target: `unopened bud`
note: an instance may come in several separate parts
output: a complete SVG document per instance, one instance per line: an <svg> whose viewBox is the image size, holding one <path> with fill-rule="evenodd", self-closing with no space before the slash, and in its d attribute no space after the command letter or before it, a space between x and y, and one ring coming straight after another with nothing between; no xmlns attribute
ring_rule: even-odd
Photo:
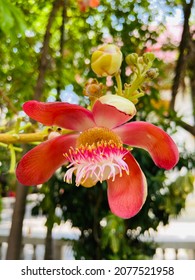
<svg viewBox="0 0 195 280"><path fill-rule="evenodd" d="M110 105L115 107L120 111L132 116L133 117L136 113L136 109L134 104L129 100L121 96L110 94L109 95L105 95L99 98L99 101L104 104Z"/></svg>
<svg viewBox="0 0 195 280"><path fill-rule="evenodd" d="M154 61L155 57L155 55L154 54L150 52L146 52L145 54L144 52L143 59L146 65L147 64L150 62L151 63Z"/></svg>
<svg viewBox="0 0 195 280"><path fill-rule="evenodd" d="M92 98L98 98L102 96L103 95L102 90L103 92L103 84L99 83L98 82L97 80L93 79L93 80L88 82L85 84L85 88L83 93L84 95L89 97Z"/></svg>
<svg viewBox="0 0 195 280"><path fill-rule="evenodd" d="M92 54L91 61L91 66L93 71L99 76L112 76L116 74L119 70L121 66L122 60L122 54L120 50L116 45L112 44L108 44L101 46Z"/></svg>
<svg viewBox="0 0 195 280"><path fill-rule="evenodd" d="M157 77L158 75L158 69L154 68L149 69L146 73L147 77L151 79L153 79Z"/></svg>
<svg viewBox="0 0 195 280"><path fill-rule="evenodd" d="M126 59L125 59L127 64L130 66L132 65L136 65L138 60L138 55L136 53L132 53L128 55L127 55Z"/></svg>

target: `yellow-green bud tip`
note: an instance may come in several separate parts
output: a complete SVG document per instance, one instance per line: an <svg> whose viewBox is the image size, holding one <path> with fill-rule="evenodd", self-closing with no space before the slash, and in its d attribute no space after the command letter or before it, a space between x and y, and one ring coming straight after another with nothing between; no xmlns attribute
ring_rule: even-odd
<svg viewBox="0 0 195 280"><path fill-rule="evenodd" d="M155 55L154 54L150 52L146 52L145 54L144 52L143 59L146 64L150 62L151 63L154 61L155 57Z"/></svg>
<svg viewBox="0 0 195 280"><path fill-rule="evenodd" d="M131 66L132 65L136 65L138 61L138 55L136 53L132 53L128 55L127 56L125 59L126 63Z"/></svg>

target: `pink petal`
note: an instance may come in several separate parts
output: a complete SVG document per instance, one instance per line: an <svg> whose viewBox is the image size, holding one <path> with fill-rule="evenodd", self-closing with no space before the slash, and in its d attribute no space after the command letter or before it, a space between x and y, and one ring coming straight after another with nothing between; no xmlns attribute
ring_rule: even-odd
<svg viewBox="0 0 195 280"><path fill-rule="evenodd" d="M89 128L94 127L95 125L91 111L88 110L79 105L71 104L63 102L50 102L46 103L33 100L28 102L24 103L23 108L26 114L27 114L33 119L45 125L50 126L54 125L68 129L71 129L77 131L82 131Z"/></svg>
<svg viewBox="0 0 195 280"><path fill-rule="evenodd" d="M160 128L156 126L146 122L136 121L138 122L132 122L124 125L118 128L114 129L114 132L118 134L121 138L124 144L127 144L134 147L139 147L147 150L150 154L156 165L160 167L168 170L174 167L177 163L179 159L179 153L176 145L170 136Z"/></svg>
<svg viewBox="0 0 195 280"><path fill-rule="evenodd" d="M95 121L98 126L101 126L106 127L111 129L125 123L133 117L129 115L120 111L113 106L105 104L103 104L98 100L97 100L94 105L92 110Z"/></svg>
<svg viewBox="0 0 195 280"><path fill-rule="evenodd" d="M40 144L25 154L19 163L16 170L16 174L18 181L24 185L30 186L31 185L36 185L41 184L47 181L53 174L57 169L65 163L65 157L62 155L67 152L71 146L75 147L76 138L77 140L78 135L74 134L70 135L64 135L56 137L50 140L48 140Z"/></svg>
<svg viewBox="0 0 195 280"><path fill-rule="evenodd" d="M124 170L121 178L118 174L113 182L112 179L107 180L108 186L108 200L111 211L116 215L120 217L125 219L130 218L137 214L141 209L145 201L147 194L147 183L144 175L140 167L132 155L129 153L125 156L125 160L129 167L130 174L128 176Z"/></svg>

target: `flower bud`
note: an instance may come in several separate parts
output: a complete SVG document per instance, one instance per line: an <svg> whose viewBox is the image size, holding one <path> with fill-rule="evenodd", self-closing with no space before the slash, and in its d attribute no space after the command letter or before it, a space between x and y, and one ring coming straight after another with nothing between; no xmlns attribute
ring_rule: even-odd
<svg viewBox="0 0 195 280"><path fill-rule="evenodd" d="M138 61L138 55L136 53L132 53L128 55L127 55L126 59L125 59L127 64L130 66L132 65L136 65Z"/></svg>
<svg viewBox="0 0 195 280"><path fill-rule="evenodd" d="M113 44L107 44L102 46L101 46L92 54L91 61L91 67L94 72L99 76L112 76L116 74L119 70L121 66L122 60L122 54L119 48Z"/></svg>
<svg viewBox="0 0 195 280"><path fill-rule="evenodd" d="M149 69L146 73L146 76L151 79L153 79L157 77L158 75L158 69L154 68Z"/></svg>
<svg viewBox="0 0 195 280"><path fill-rule="evenodd" d="M119 110L120 111L129 115L134 116L136 113L136 109L134 104L129 100L121 96L110 94L106 95L105 95L99 98L99 101L103 104L105 104L113 106Z"/></svg>
<svg viewBox="0 0 195 280"><path fill-rule="evenodd" d="M154 54L150 52L146 52L145 54L144 52L143 59L146 64L148 64L150 61L152 64L153 60L154 62L155 56Z"/></svg>
<svg viewBox="0 0 195 280"><path fill-rule="evenodd" d="M85 84L85 88L83 92L84 95L89 97L92 98L98 98L102 96L103 94L103 84L101 83L97 83L99 82L95 79L94 79L90 81L89 81Z"/></svg>

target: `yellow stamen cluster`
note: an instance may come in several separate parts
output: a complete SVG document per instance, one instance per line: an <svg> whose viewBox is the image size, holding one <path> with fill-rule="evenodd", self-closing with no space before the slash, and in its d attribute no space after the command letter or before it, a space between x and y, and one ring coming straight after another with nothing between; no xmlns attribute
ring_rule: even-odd
<svg viewBox="0 0 195 280"><path fill-rule="evenodd" d="M119 136L109 129L108 128L100 127L94 127L96 128L92 128L85 131L78 137L76 145L77 147L86 146L92 146L97 147L99 142L101 146L103 142L105 144L108 143L112 143L116 145L114 146L122 147L122 143L123 144Z"/></svg>

